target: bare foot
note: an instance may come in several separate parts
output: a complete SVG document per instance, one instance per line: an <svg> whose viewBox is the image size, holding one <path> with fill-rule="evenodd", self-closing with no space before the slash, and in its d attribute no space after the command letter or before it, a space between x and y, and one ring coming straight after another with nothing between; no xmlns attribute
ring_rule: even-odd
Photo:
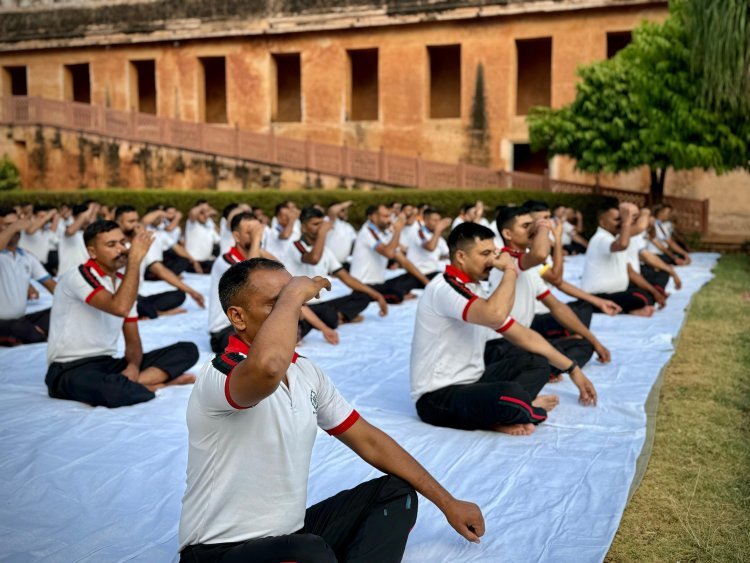
<svg viewBox="0 0 750 563"><path fill-rule="evenodd" d="M549 382L552 383L557 383L562 382L563 378L562 374L555 374L551 373L550 376Z"/></svg>
<svg viewBox="0 0 750 563"><path fill-rule="evenodd" d="M529 423L529 424L496 425L491 429L498 432L504 433L515 436L526 436L532 434L535 430L535 426Z"/></svg>
<svg viewBox="0 0 750 563"><path fill-rule="evenodd" d="M549 412L553 410L559 403L559 397L555 395L541 395L532 401L532 406L544 409Z"/></svg>
<svg viewBox="0 0 750 563"><path fill-rule="evenodd" d="M411 293L407 293L403 298L403 302L404 301L415 299L417 298L417 296Z"/></svg>
<svg viewBox="0 0 750 563"><path fill-rule="evenodd" d="M180 314L187 313L187 309L180 307L176 307L178 308L175 308L163 311L159 311L158 314L160 317L163 316L170 316Z"/></svg>
<svg viewBox="0 0 750 563"><path fill-rule="evenodd" d="M632 310L628 313L635 316L646 317L651 317L654 313L654 307L649 305L637 310Z"/></svg>
<svg viewBox="0 0 750 563"><path fill-rule="evenodd" d="M177 377L172 380L165 383L165 386L171 386L180 385L193 384L196 380L196 376L186 373Z"/></svg>

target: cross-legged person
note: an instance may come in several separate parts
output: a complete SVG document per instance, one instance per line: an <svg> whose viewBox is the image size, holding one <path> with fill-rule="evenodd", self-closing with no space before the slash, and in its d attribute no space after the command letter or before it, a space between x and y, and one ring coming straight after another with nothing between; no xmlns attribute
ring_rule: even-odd
<svg viewBox="0 0 750 563"><path fill-rule="evenodd" d="M48 345L48 369L45 379L50 397L78 401L96 406L117 407L136 404L153 399L155 390L166 385L190 383L196 378L184 372L198 361L198 350L194 343L182 342L144 353L138 328L136 308L140 265L151 245L153 234L145 230L135 236L128 251L125 235L113 221L97 221L85 229L84 238L90 257L89 261L71 270L60 278L53 298ZM125 341L125 354L123 358L116 358L118 339L121 331ZM124 275L118 272L125 267Z"/></svg>
<svg viewBox="0 0 750 563"><path fill-rule="evenodd" d="M619 205L615 203L607 203L598 212L598 229L589 242L585 257L581 287L584 291L614 302L621 308L621 312L641 316L651 316L654 311L652 304L654 299L663 302L663 295L654 289L656 295L649 296L648 292L636 287L631 287L627 254L633 217L637 214L638 208L633 204L626 202Z"/></svg>
<svg viewBox="0 0 750 563"><path fill-rule="evenodd" d="M517 323L509 316L514 300L517 273L513 258L507 253L500 254L494 243L494 234L490 229L467 221L454 228L448 239L451 261L444 274L432 279L418 303L411 353L411 392L420 418L430 424L469 430L480 429L493 430L516 435L526 435L547 418L547 412L557 406L558 398L553 395L537 395L550 378L550 365L568 373L580 392L580 401L584 404L596 404L596 391L577 364L554 348L537 333ZM490 296L485 297L479 282L487 280L493 268L501 269L505 275ZM491 361L487 361L486 344L500 334L514 346L497 354L499 347L493 350Z"/></svg>
<svg viewBox="0 0 750 563"><path fill-rule="evenodd" d="M186 312L181 306L188 294L201 308L205 308L204 296L186 284L182 279L163 264L164 239L155 235L149 251L140 264L140 285L139 290L143 290L145 286L145 276L148 271L154 279L162 280L175 288L174 290L146 295L139 294L137 302L137 311L140 318L150 319ZM137 233L145 229L144 224L148 225L164 216L164 211L157 209L145 215L141 223L137 209L130 205L121 205L116 208L114 215L115 220L129 243Z"/></svg>
<svg viewBox="0 0 750 563"><path fill-rule="evenodd" d="M331 229L327 232L326 246L333 254L336 259L341 263L344 268L349 269L349 262L353 247L354 242L357 237L357 232L354 228L348 221L348 211L352 204L351 200L330 205L327 211L327 215L332 224Z"/></svg>
<svg viewBox="0 0 750 563"><path fill-rule="evenodd" d="M57 270L57 263L50 263L50 257L51 251L57 244L57 229L60 218L56 209L50 206L36 206L31 223L27 229L22 232L18 247L31 254L40 261L45 268L50 274L54 275Z"/></svg>
<svg viewBox="0 0 750 563"><path fill-rule="evenodd" d="M18 247L22 232L26 231L31 223L29 219L19 219L13 208L0 208L0 346L12 346L46 341L49 330L50 309L34 312L26 315L30 282L33 278L45 287L50 293L54 293L56 284L37 258Z"/></svg>
<svg viewBox="0 0 750 563"><path fill-rule="evenodd" d="M389 208L383 204L370 206L366 211L367 221L360 230L355 241L350 270L353 277L370 286L384 296L388 303L400 304L413 289L423 288L429 281L399 249L401 231L405 223L405 217L401 214L390 232L391 217ZM385 276L389 259L395 260L407 272L386 281Z"/></svg>
<svg viewBox="0 0 750 563"><path fill-rule="evenodd" d="M214 248L220 244L220 238L213 217L217 215L217 211L204 200L199 200L189 212L185 230L185 250L191 258L191 271L198 273L209 273L214 260Z"/></svg>
<svg viewBox="0 0 750 563"><path fill-rule="evenodd" d="M536 318L536 302L541 302L549 312L550 317L565 331L553 337L548 333L543 335L559 351L577 362L578 366L584 366L596 351L601 361L608 362L611 358L610 352L589 329L591 315L590 304L587 312L581 308L577 311L557 299L543 279L541 273L545 265L538 265L524 270L522 260L533 245L549 248L549 232L552 225L548 219L540 218L535 222L528 210L522 207L506 207L501 210L496 219L499 231L506 246L501 250L510 254L517 262L518 275L516 279L516 287L515 298L511 313L516 322L533 329ZM495 268L490 277L491 285L496 286L504 274ZM555 240L561 252L559 224L555 236Z"/></svg>
<svg viewBox="0 0 750 563"><path fill-rule="evenodd" d="M378 302L381 316L387 315L387 304L383 295L371 287L363 283L347 272L326 245L327 234L332 226L320 209L311 206L302 209L300 217L301 227L301 236L288 251L283 261L288 271L294 276L325 277L330 275L336 277L353 290L352 294L329 300L313 299L307 304L329 328L336 329L340 323L358 322L362 320L361 314L371 301ZM301 336L304 336L312 327L303 320Z"/></svg>
<svg viewBox="0 0 750 563"><path fill-rule="evenodd" d="M433 208L428 207L422 213L422 220L417 222L417 230L415 235L411 237L407 250L407 257L422 274L430 280L441 272L441 261L448 259L448 246L442 235L451 226L451 218L442 218L440 212Z"/></svg>
<svg viewBox="0 0 750 563"><path fill-rule="evenodd" d="M475 504L455 499L394 440L366 421L343 397L326 374L315 363L295 352L298 322L302 305L331 285L325 278L291 277L279 262L257 258L234 264L221 278L219 291L222 307L236 331L225 351L204 365L187 406L188 440L187 488L184 496L179 530L181 562L230 561L325 563L341 561L399 562L402 558L408 536L417 519L418 492L438 506L454 529L469 541L478 541L485 531L481 512ZM385 475L341 492L306 509L309 467L318 428L337 438Z"/></svg>
<svg viewBox="0 0 750 563"><path fill-rule="evenodd" d="M293 201L286 201L279 204L275 207L275 213L270 226L266 229L263 242L263 246L264 250L277 257L284 256L292 242L300 237L300 227L299 220L300 210Z"/></svg>
<svg viewBox="0 0 750 563"><path fill-rule="evenodd" d="M654 231L654 235L653 244L656 250L661 251L660 258L669 264L678 265L688 265L692 262L688 251L678 242L674 239L674 227L671 221L672 206L668 204L663 204L655 207L653 215L655 219L653 227Z"/></svg>
<svg viewBox="0 0 750 563"><path fill-rule="evenodd" d="M62 275L69 270L77 267L88 260L88 253L83 238L83 233L87 226L96 220L98 209L98 205L93 202L87 205L79 204L73 206L71 213L72 222L62 232L62 236L58 239L59 249L59 258L58 275Z"/></svg>

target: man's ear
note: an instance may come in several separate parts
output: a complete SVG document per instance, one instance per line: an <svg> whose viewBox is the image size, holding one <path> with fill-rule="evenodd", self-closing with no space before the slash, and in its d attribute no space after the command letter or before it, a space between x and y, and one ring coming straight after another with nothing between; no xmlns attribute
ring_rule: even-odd
<svg viewBox="0 0 750 563"><path fill-rule="evenodd" d="M240 331L245 331L247 324L244 318L244 312L241 308L234 306L230 306L227 311L227 315L230 321L234 328Z"/></svg>

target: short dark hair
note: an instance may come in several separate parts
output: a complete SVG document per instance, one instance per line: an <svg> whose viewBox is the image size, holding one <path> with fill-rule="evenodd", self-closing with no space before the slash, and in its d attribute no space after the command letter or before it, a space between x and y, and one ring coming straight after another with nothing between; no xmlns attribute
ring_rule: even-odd
<svg viewBox="0 0 750 563"><path fill-rule="evenodd" d="M476 239L483 240L487 240L494 239L494 234L491 229L477 223L470 222L466 222L459 225L452 230L448 238L448 246L451 259L453 258L458 250L466 250L472 247L476 244Z"/></svg>
<svg viewBox="0 0 750 563"><path fill-rule="evenodd" d="M506 206L500 208L498 211L495 219L498 232L503 240L505 240L502 234L503 229L512 227L515 222L516 218L522 215L529 214L530 210L524 206Z"/></svg>
<svg viewBox="0 0 750 563"><path fill-rule="evenodd" d="M196 201L195 206L206 204L209 202L205 199L199 199L197 200Z"/></svg>
<svg viewBox="0 0 750 563"><path fill-rule="evenodd" d="M115 222L110 220L97 220L89 225L84 231L83 237L85 246L89 246L90 243L94 241L99 234L109 232L115 229L120 229L119 225Z"/></svg>
<svg viewBox="0 0 750 563"><path fill-rule="evenodd" d="M325 213L318 208L314 206L307 206L301 210L300 217L300 222L305 223L310 220L325 217Z"/></svg>
<svg viewBox="0 0 750 563"><path fill-rule="evenodd" d="M422 211L422 215L425 219L431 215L436 214L440 214L440 211L435 208L431 207L427 207Z"/></svg>
<svg viewBox="0 0 750 563"><path fill-rule="evenodd" d="M222 310L226 313L228 309L233 303L237 296L247 285L251 273L256 270L284 270L284 265L277 261L264 258L253 258L235 264L228 269L222 276L219 282L218 292Z"/></svg>
<svg viewBox="0 0 750 563"><path fill-rule="evenodd" d="M119 219L122 215L126 213L137 212L137 209L132 205L128 204L124 204L116 207L115 214L115 220Z"/></svg>
<svg viewBox="0 0 750 563"><path fill-rule="evenodd" d="M528 212L550 211L549 203L539 200L532 200L530 199L523 203L521 206L527 208Z"/></svg>
<svg viewBox="0 0 750 563"><path fill-rule="evenodd" d="M465 213L471 209L476 207L476 203L466 203L461 206L460 211L461 213Z"/></svg>
<svg viewBox="0 0 750 563"><path fill-rule="evenodd" d="M615 198L608 197L602 203L597 210L597 220L601 219L602 216L612 209L619 209L619 201Z"/></svg>
<svg viewBox="0 0 750 563"><path fill-rule="evenodd" d="M5 217L8 215L12 214L16 214L16 210L14 208L10 207L0 207L0 217Z"/></svg>
<svg viewBox="0 0 750 563"><path fill-rule="evenodd" d="M257 220L255 216L250 212L243 212L239 213L233 217L230 225L230 229L234 232L239 230L242 221L249 220Z"/></svg>
<svg viewBox="0 0 750 563"><path fill-rule="evenodd" d="M378 211L381 207L385 207L388 208L389 206L385 204L381 203L370 205L366 208L365 215L367 217L369 217Z"/></svg>
<svg viewBox="0 0 750 563"><path fill-rule="evenodd" d="M278 216L282 209L284 209L288 207L288 202L283 202L278 204L277 204L274 209L274 216Z"/></svg>
<svg viewBox="0 0 750 563"><path fill-rule="evenodd" d="M148 207L145 212L146 214L159 210L164 210L165 208L164 206L159 204L155 204Z"/></svg>
<svg viewBox="0 0 750 563"><path fill-rule="evenodd" d="M76 217L82 213L88 211L88 205L84 204L74 204L71 211L73 217Z"/></svg>
<svg viewBox="0 0 750 563"><path fill-rule="evenodd" d="M228 218L232 211L238 207L239 207L239 203L233 202L225 206L222 212L222 214L223 218L228 219Z"/></svg>

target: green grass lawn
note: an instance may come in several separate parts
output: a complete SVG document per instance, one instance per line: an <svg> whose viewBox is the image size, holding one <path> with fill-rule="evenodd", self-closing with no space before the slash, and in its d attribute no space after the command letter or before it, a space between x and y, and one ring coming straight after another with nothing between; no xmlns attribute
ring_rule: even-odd
<svg viewBox="0 0 750 563"><path fill-rule="evenodd" d="M695 296L673 358L666 368L661 393L653 452L645 477L626 510L606 561L750 561L750 258L746 255L727 255L721 259L715 271L716 277Z"/></svg>

